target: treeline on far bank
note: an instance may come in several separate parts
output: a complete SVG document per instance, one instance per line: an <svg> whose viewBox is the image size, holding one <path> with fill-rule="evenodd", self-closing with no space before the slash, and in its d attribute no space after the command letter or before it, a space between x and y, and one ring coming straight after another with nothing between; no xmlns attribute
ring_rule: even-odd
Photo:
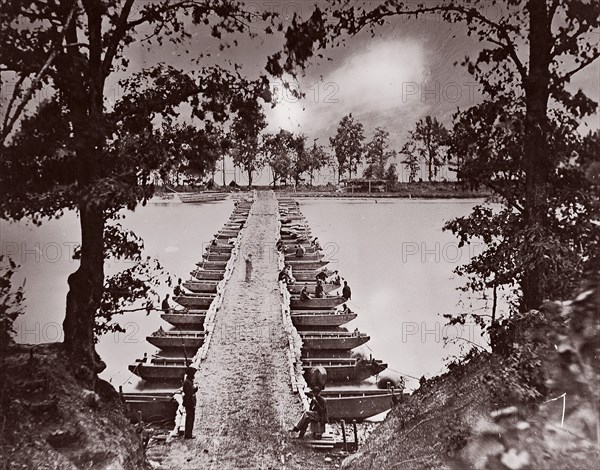
<svg viewBox="0 0 600 470"><path fill-rule="evenodd" d="M421 182L398 182L388 187L385 192L374 191L370 192L359 190L341 189L337 186L332 184L309 186L311 185L300 185L296 187L288 185L279 186L275 188L271 185L253 185L252 190L268 190L273 189L278 192L292 194L296 197L361 197L384 198L425 198L429 199L444 198L452 199L487 198L492 196L493 192L488 187L473 187L457 181L423 181ZM158 187L156 193L161 196L174 195L173 192L162 187ZM196 188L183 185L173 189L182 192L199 190ZM240 186L233 188L229 186L222 189L237 191L248 191L248 186Z"/></svg>

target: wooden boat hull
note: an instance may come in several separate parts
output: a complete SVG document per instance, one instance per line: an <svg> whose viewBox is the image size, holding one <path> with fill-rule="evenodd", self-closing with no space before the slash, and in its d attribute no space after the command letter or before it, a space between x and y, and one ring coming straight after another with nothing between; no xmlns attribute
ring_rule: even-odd
<svg viewBox="0 0 600 470"><path fill-rule="evenodd" d="M171 382L175 381L182 382L186 369L185 360L182 360L182 365L153 364L149 364L141 362L137 362L136 364L130 364L128 367L130 371L146 381L167 382Z"/></svg>
<svg viewBox="0 0 600 470"><path fill-rule="evenodd" d="M222 241L226 240L229 241L229 240L237 238L238 234L239 233L227 234L219 233L214 236L214 240L215 239L222 242Z"/></svg>
<svg viewBox="0 0 600 470"><path fill-rule="evenodd" d="M209 202L214 201L223 200L229 196L229 192L217 192L213 193L201 192L195 193L177 193L177 194L182 203L196 203Z"/></svg>
<svg viewBox="0 0 600 470"><path fill-rule="evenodd" d="M228 262L231 256L231 253L205 253L204 255L203 253L203 257L206 261L215 262Z"/></svg>
<svg viewBox="0 0 600 470"><path fill-rule="evenodd" d="M220 271L214 270L215 271L203 270L195 270L192 274L196 279L201 280L216 280L220 281L224 275L224 270Z"/></svg>
<svg viewBox="0 0 600 470"><path fill-rule="evenodd" d="M380 373L387 368L387 364L379 363L366 365L366 366L357 365L356 361L336 364L334 361L331 361L329 366L325 361L311 361L309 365L303 365L304 372L309 386L313 385L309 382L309 376L308 372L314 367L324 367L327 373L327 383L339 383L358 382Z"/></svg>
<svg viewBox="0 0 600 470"><path fill-rule="evenodd" d="M225 269L227 265L227 261L205 261L197 263L197 266L205 270L214 271L221 271Z"/></svg>
<svg viewBox="0 0 600 470"><path fill-rule="evenodd" d="M171 324L175 326L180 328L185 329L185 327L189 327L193 329L202 329L205 320L206 314L175 313L174 314L168 313L164 313L166 314L161 314L161 318Z"/></svg>
<svg viewBox="0 0 600 470"><path fill-rule="evenodd" d="M224 238L236 238L239 234L239 229L237 230L223 230L217 234L216 233L215 238L223 239Z"/></svg>
<svg viewBox="0 0 600 470"><path fill-rule="evenodd" d="M174 421L175 415L177 411L178 405L171 394L132 393L123 393L122 398L126 404L126 414L133 422L137 422L140 411L144 422L160 421Z"/></svg>
<svg viewBox="0 0 600 470"><path fill-rule="evenodd" d="M178 296L173 298L173 300L184 307L197 308L208 308L211 304L215 297L216 296L201 296L187 295L185 296Z"/></svg>
<svg viewBox="0 0 600 470"><path fill-rule="evenodd" d="M294 271L313 271L322 268L328 264L329 264L329 261L325 260L306 261L301 258L296 258L294 259L288 259L284 262L291 265Z"/></svg>
<svg viewBox="0 0 600 470"><path fill-rule="evenodd" d="M307 312L303 313L291 313L291 319L295 327L300 328L304 327L323 326L331 327L344 325L357 317L357 313L345 314L338 314L326 312L317 312L314 314Z"/></svg>
<svg viewBox="0 0 600 470"><path fill-rule="evenodd" d="M305 252L303 256L297 257L294 250L294 253L289 253L285 254L285 262L292 261L317 261L321 260L324 256L322 252L317 252L309 253Z"/></svg>
<svg viewBox="0 0 600 470"><path fill-rule="evenodd" d="M300 283L292 284L287 286L290 293L293 294L299 294L304 286L305 282ZM340 288L341 288L341 285L329 284L323 284L323 289L325 293L328 293ZM308 290L309 294L314 295L316 284L315 282L308 282Z"/></svg>
<svg viewBox="0 0 600 470"><path fill-rule="evenodd" d="M325 298L313 298L302 301L298 298L292 298L290 301L290 306L292 310L321 310L325 309L334 308L342 304L347 300L342 297L329 297ZM294 277L297 275L293 272Z"/></svg>
<svg viewBox="0 0 600 470"><path fill-rule="evenodd" d="M207 246L206 251L209 254L227 254L230 256L233 249L233 245L229 244L222 244L212 245L212 244Z"/></svg>
<svg viewBox="0 0 600 470"><path fill-rule="evenodd" d="M284 255L286 256L290 255L294 255L296 250L294 244L288 244L286 245L284 241L285 248L284 251ZM301 244L305 250L305 255L308 254L313 254L317 252L316 248L312 246L311 247L309 242L306 242Z"/></svg>
<svg viewBox="0 0 600 470"><path fill-rule="evenodd" d="M319 336L308 333L304 334L300 332L304 349L333 350L349 350L355 348L364 344L370 340L370 337L366 335L355 336L351 335L337 335Z"/></svg>
<svg viewBox="0 0 600 470"><path fill-rule="evenodd" d="M161 349L165 350L186 349L187 353L194 352L204 343L204 334L197 334L188 336L180 335L150 336L145 337L149 343Z"/></svg>
<svg viewBox="0 0 600 470"><path fill-rule="evenodd" d="M307 241L311 238L311 234L309 233L282 233L281 232L280 237L285 243L285 241L292 242L297 240L300 241Z"/></svg>
<svg viewBox="0 0 600 470"><path fill-rule="evenodd" d="M330 359L334 358L337 359L351 359L353 356L353 350L332 350L334 349L327 350L309 349L303 348L301 352L301 357L303 361L309 359L321 359L325 358Z"/></svg>
<svg viewBox="0 0 600 470"><path fill-rule="evenodd" d="M341 392L329 390L324 390L321 395L326 399L329 418L334 419L355 420L360 421L384 412L389 410L393 407L392 392L385 390L375 390L366 392L356 391L347 391Z"/></svg>
<svg viewBox="0 0 600 470"><path fill-rule="evenodd" d="M218 281L188 281L183 283L183 286L187 289L195 293L216 293L217 289Z"/></svg>

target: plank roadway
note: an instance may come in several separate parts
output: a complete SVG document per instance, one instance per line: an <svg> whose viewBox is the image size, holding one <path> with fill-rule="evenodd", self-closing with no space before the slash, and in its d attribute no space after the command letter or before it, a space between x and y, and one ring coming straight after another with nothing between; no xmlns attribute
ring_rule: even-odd
<svg viewBox="0 0 600 470"><path fill-rule="evenodd" d="M207 359L201 365L196 375L198 384L196 419L193 441L178 439L149 449L147 456L162 468L172 469L282 468L282 458L288 468L302 464L293 455L296 445L291 441L287 432L302 411L299 399L291 391L289 372L286 350L288 346L281 319L281 300L277 284L278 267L272 248L276 242L277 214L277 202L271 191L259 193L253 205L241 242L240 255L236 261L232 275L226 286L223 303L216 317L215 334L210 345ZM248 253L253 253L253 270L250 282L245 281L245 258Z"/></svg>

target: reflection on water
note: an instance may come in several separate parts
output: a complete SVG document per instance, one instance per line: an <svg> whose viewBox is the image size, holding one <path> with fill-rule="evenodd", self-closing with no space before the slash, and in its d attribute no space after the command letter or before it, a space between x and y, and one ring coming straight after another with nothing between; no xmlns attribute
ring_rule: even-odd
<svg viewBox="0 0 600 470"><path fill-rule="evenodd" d="M453 269L481 251L481 246L459 249L453 234L441 231L442 224L451 218L466 215L477 200L368 200L302 199L301 208L329 258L333 260L330 267L339 270L352 288L351 308L360 314L349 326L350 331L358 328L372 338L363 348L389 364L390 368L416 377L434 375L443 369L443 361L454 349L444 349L443 336L461 336L473 341L479 341L476 328L448 329L441 314L460 312L459 300L471 301L456 289L464 281L452 273ZM78 267L70 256L79 241L78 219L75 213L67 213L59 220L50 221L39 227L1 222L0 233L3 254L11 254L22 267L15 281L26 278L27 313L17 320L17 341L31 343L62 340L61 328L64 315L67 276ZM174 202L154 201L128 215L122 223L144 238L146 255L157 258L170 274L187 279L196 262L200 260L204 245L227 220L233 209L232 200L197 205ZM165 330L170 327L155 310L148 316L142 311L125 314L120 321L126 332L105 335L98 344L98 350L109 366L102 376L117 386L136 387L140 381L128 369L128 365L145 353L150 356L158 351L144 339L161 325ZM107 274L119 270L124 264L112 262L106 265Z"/></svg>

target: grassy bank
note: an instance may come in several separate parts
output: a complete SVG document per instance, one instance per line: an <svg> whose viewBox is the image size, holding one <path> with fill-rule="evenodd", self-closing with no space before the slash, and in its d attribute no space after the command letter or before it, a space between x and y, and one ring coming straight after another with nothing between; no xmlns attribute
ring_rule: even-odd
<svg viewBox="0 0 600 470"><path fill-rule="evenodd" d="M96 391L83 389L71 374L60 344L35 345L18 345L11 347L6 357L2 358L1 368L0 439L0 467L4 469L49 469L64 470L80 468L142 470L147 468L141 436L124 416L118 394L111 385L103 381L98 381Z"/></svg>

